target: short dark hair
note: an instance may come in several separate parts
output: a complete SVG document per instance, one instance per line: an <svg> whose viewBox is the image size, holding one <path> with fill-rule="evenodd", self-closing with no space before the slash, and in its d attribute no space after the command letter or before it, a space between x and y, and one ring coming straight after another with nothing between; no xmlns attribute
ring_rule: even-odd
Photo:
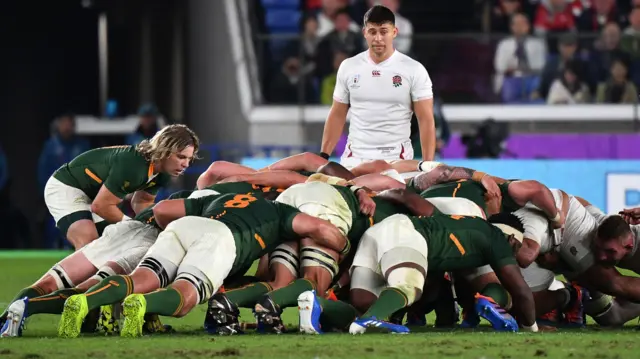
<svg viewBox="0 0 640 359"><path fill-rule="evenodd" d="M625 235L629 234L632 231L629 225L624 219L624 218L618 215L611 215L606 218L599 226L597 230L597 237L602 240L607 241L620 238Z"/></svg>
<svg viewBox="0 0 640 359"><path fill-rule="evenodd" d="M368 23L380 25L384 24L389 23L395 26L395 16L393 12L388 8L384 6L380 5L376 5L371 8L365 13L363 23L365 27Z"/></svg>
<svg viewBox="0 0 640 359"><path fill-rule="evenodd" d="M504 224L509 226L523 233L524 233L524 226L521 220L517 216L512 213L508 212L502 212L494 214L486 220L491 223Z"/></svg>

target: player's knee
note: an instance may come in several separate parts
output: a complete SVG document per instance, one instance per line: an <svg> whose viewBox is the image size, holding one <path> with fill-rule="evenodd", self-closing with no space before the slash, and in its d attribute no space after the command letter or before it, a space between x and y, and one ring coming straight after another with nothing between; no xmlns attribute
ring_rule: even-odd
<svg viewBox="0 0 640 359"><path fill-rule="evenodd" d="M361 313L365 313L369 308L373 304L377 298L376 294L373 293L364 289L358 288L351 288L349 298L351 304L357 311Z"/></svg>
<svg viewBox="0 0 640 359"><path fill-rule="evenodd" d="M590 294L590 298L583 303L585 313L593 318L599 325L606 326L619 326L624 324L619 314L619 305L616 304L611 296L598 292L594 292Z"/></svg>
<svg viewBox="0 0 640 359"><path fill-rule="evenodd" d="M176 278L176 282L182 280L187 282L191 284L195 290L196 296L196 300L193 301L193 305L206 303L205 302L218 290L219 286L215 287L207 278L204 274L197 269L192 267L188 267L190 268L185 268L185 272L181 272Z"/></svg>
<svg viewBox="0 0 640 359"><path fill-rule="evenodd" d="M44 290L49 293L62 289L69 289L74 287L75 285L66 272L58 263L52 267L42 279L35 284Z"/></svg>
<svg viewBox="0 0 640 359"><path fill-rule="evenodd" d="M303 247L300 252L302 265L303 268L318 267L326 270L330 275L332 279L337 275L339 268L337 262L330 253L326 250L322 248L314 247Z"/></svg>
<svg viewBox="0 0 640 359"><path fill-rule="evenodd" d="M176 275L178 268L176 265L167 260L161 258L145 257L142 261L138 266L138 268L145 268L149 270L154 273L158 280L160 288L163 288L169 285Z"/></svg>
<svg viewBox="0 0 640 359"><path fill-rule="evenodd" d="M388 278L388 271L393 268L402 264L411 263L411 267L422 268L426 274L428 266L426 257L422 253L415 249L408 247L395 247L383 254L380 260L380 268L385 277Z"/></svg>
<svg viewBox="0 0 640 359"><path fill-rule="evenodd" d="M297 277L299 273L299 260L298 251L289 245L287 244L281 244L270 254L269 259L269 268L274 270L277 266L275 265L278 264L283 267L289 272L292 277ZM276 281L278 277L276 272Z"/></svg>
<svg viewBox="0 0 640 359"><path fill-rule="evenodd" d="M407 299L407 305L410 305L420 298L425 282L425 276L420 270L408 267L400 267L391 270L387 275L387 281L389 286L396 289L405 295Z"/></svg>
<svg viewBox="0 0 640 359"><path fill-rule="evenodd" d="M114 269L107 265L105 265L98 269L98 271L89 279L98 281L99 282L106 278L110 276L114 276L120 274L124 274L122 273L117 273Z"/></svg>

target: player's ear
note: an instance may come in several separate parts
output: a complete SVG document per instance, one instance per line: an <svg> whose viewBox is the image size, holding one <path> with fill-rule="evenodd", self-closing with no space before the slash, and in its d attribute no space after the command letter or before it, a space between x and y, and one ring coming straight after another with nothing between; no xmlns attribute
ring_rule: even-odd
<svg viewBox="0 0 640 359"><path fill-rule="evenodd" d="M393 37L396 38L399 32L398 28L395 25L393 28Z"/></svg>

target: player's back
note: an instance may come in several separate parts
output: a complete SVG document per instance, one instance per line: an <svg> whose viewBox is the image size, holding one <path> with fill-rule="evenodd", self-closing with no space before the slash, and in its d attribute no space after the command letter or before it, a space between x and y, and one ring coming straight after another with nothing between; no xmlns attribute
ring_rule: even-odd
<svg viewBox="0 0 640 359"><path fill-rule="evenodd" d="M412 217L412 221L417 231L425 237L429 250L428 256L429 270L440 271L474 268L489 264L495 264L497 254L500 258L509 256L513 257L513 252L503 232L499 229L483 219L471 217L439 215L428 217Z"/></svg>

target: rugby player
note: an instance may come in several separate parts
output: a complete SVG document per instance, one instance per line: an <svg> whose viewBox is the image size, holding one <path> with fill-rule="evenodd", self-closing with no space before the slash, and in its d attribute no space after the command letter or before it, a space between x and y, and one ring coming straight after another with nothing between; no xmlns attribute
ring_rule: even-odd
<svg viewBox="0 0 640 359"><path fill-rule="evenodd" d="M123 312L125 319L121 333L124 337L141 335L144 313L174 316L185 316L194 306L205 301L217 291L228 276L246 272L254 261L283 242L308 237L331 249L341 252L348 248L348 242L336 227L326 222L302 213L293 207L259 198L248 194L209 196L193 199L163 201L153 208L156 223L165 228L140 264L130 276L109 276L83 294L75 295L68 298L61 318L58 332L60 337L76 337L80 332L82 322L89 310L124 299ZM170 284L171 288L146 295L129 295L147 293Z"/></svg>
<svg viewBox="0 0 640 359"><path fill-rule="evenodd" d="M521 274L514 257L522 240L522 225L515 216L501 215L493 217L491 224L480 218L436 214L430 217L414 217L399 214L389 217L365 232L356 253L351 269L352 282L359 282L357 288L351 287L352 304L356 307L355 298L361 305L368 301L373 303L364 314L350 324L349 333L361 334L371 327L384 328L397 333L408 333L408 328L382 321L398 310L411 304L421 296L428 271L441 272L475 268L488 263L495 269L502 282L514 299L514 305L523 328L532 331L537 331L533 298ZM301 332L320 333L319 321L323 309L313 292L309 291L299 297ZM356 312L354 307L350 315L346 315L344 302L330 304L329 308L344 307L337 310L343 318L353 317ZM503 323L508 330L517 331L517 323L511 317ZM340 320L334 316L329 320L335 323ZM346 323L342 320L343 328Z"/></svg>
<svg viewBox="0 0 640 359"><path fill-rule="evenodd" d="M135 147L129 146L119 146L99 148L85 152L57 170L46 183L44 193L45 202L58 227L76 250L98 238L99 234L106 225L130 219L117 207L127 195L133 193L131 204L136 213L153 204L158 190L167 183L170 177L182 174L197 155L199 141L194 132L184 125L170 125L161 130L150 140L145 140Z"/></svg>
<svg viewBox="0 0 640 359"><path fill-rule="evenodd" d="M346 122L347 115L350 115L349 138L340 163L350 169L363 162L374 160L412 159L414 155L410 139L410 122L414 112L418 119L422 149L422 159L431 161L434 157L436 140L433 107L432 82L425 68L418 62L394 49L393 42L398 33L393 12L384 6L376 5L369 9L364 16L363 34L368 45L368 50L346 60L339 67L332 105L325 124L321 149L321 153L326 159L333 152Z"/></svg>

